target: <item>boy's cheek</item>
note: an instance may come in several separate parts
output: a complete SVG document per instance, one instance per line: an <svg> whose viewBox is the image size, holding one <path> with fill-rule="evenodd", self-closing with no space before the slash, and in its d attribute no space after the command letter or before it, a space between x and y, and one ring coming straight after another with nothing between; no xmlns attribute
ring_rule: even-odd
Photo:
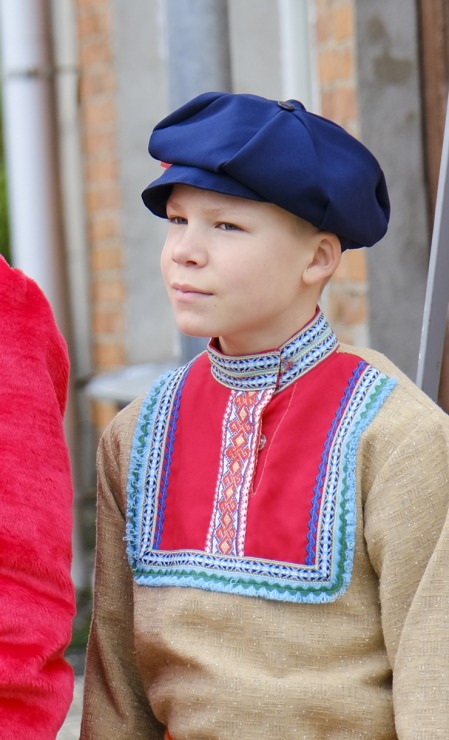
<svg viewBox="0 0 449 740"><path fill-rule="evenodd" d="M166 254L163 249L160 260L160 268L163 280L166 288L168 289L169 279L169 261Z"/></svg>
<svg viewBox="0 0 449 740"><path fill-rule="evenodd" d="M160 258L160 263L159 261L161 271L164 276L164 274L166 266L166 261L167 261L166 257L166 253L165 246L162 250Z"/></svg>

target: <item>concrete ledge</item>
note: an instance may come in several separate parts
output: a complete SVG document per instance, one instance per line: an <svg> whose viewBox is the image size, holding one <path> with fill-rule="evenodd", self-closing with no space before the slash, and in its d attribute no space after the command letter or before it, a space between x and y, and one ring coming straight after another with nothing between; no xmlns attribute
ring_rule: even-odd
<svg viewBox="0 0 449 740"><path fill-rule="evenodd" d="M161 375L177 367L175 361L170 362L166 362L142 364L124 367L118 370L100 374L94 377L86 386L86 395L93 400L114 402L119 406L125 406L136 398L147 393L153 382Z"/></svg>

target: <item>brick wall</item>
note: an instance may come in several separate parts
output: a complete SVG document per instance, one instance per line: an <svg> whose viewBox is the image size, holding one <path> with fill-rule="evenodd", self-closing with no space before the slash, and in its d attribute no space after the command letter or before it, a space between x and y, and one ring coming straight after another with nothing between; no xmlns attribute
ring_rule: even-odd
<svg viewBox="0 0 449 740"><path fill-rule="evenodd" d="M355 73L354 22L354 0L315 0L316 14L316 43L322 114L338 123L355 136L359 136ZM340 268L328 286L326 298L326 311L340 339L351 344L366 344L368 340L367 335L367 279L364 250L352 250L344 254Z"/></svg>
<svg viewBox="0 0 449 740"><path fill-rule="evenodd" d="M124 333L125 289L122 270L123 264L121 239L120 198L117 157L115 92L116 88L111 43L111 18L109 0L76 0L80 74L80 105L82 125L84 178L87 234L90 257L92 335L92 354L95 373L114 369L126 363ZM116 411L115 405L107 403L94 403L93 408L94 422L98 428L102 429Z"/></svg>

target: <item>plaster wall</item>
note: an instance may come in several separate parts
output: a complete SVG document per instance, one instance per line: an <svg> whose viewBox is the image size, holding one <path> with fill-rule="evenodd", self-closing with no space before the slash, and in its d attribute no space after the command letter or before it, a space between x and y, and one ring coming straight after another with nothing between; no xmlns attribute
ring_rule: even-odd
<svg viewBox="0 0 449 740"><path fill-rule="evenodd" d="M125 333L128 364L147 362L174 357L176 350L177 336L159 270L159 260L166 229L166 223L152 215L141 202L141 192L148 183L160 174L160 165L152 160L147 151L149 135L154 126L167 111L166 39L162 5L158 0L133 0L132 4L111 0L112 24L115 72L117 81L118 153L122 203L122 230L126 294Z"/></svg>
<svg viewBox="0 0 449 740"><path fill-rule="evenodd" d="M251 93L277 99L282 98L282 85L280 55L280 36L278 3L271 0L228 0L229 16L232 78L233 84L233 91L237 93Z"/></svg>
<svg viewBox="0 0 449 740"><path fill-rule="evenodd" d="M423 161L418 44L418 33L415 2L393 0L355 0L358 88L361 139L377 156L385 172L391 200L391 220L387 236L368 253L370 345L386 354L414 380L416 374L425 292L430 236L428 232Z"/></svg>

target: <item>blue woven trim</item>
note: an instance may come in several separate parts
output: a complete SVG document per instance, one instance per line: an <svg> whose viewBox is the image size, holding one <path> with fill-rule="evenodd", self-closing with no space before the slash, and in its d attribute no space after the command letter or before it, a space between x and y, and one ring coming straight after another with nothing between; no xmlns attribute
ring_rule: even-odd
<svg viewBox="0 0 449 740"><path fill-rule="evenodd" d="M164 521L169 479L170 475L170 470L177 424L179 413L179 409L182 391L188 372L186 372L181 375L174 398L173 408L169 418L168 432L165 446L165 450L160 489L160 499L156 524L156 530L154 544L154 549L159 549L162 535Z"/></svg>
<svg viewBox="0 0 449 740"><path fill-rule="evenodd" d="M346 409L357 382L361 376L362 372L367 366L367 362L361 361L354 371L352 376L349 381L345 392L328 433L321 459L312 501L310 522L309 527L306 564L311 565L315 559L315 554L317 527L319 512L319 503L321 499L327 470L328 469L330 450L345 409Z"/></svg>
<svg viewBox="0 0 449 740"><path fill-rule="evenodd" d="M247 557L227 556L199 551L163 551L155 548L155 522L160 480L159 471L162 467L161 455L152 455L148 448L160 449L166 442L168 422L162 424L160 416L173 409L183 375L174 376L150 395L136 433L137 442L133 451L128 490L129 501L128 553L135 580L141 585L190 587L298 603L321 603L334 601L345 592L351 580L354 554L356 522L356 457L361 435L372 421L396 384L396 380L390 379L362 361L350 381L333 426L333 434L327 440L327 466L321 470L323 485L320 508L313 515L316 550L313 559L311 549L306 564L285 563ZM146 453L142 448L142 434L146 435ZM153 425L148 435L148 425Z"/></svg>
<svg viewBox="0 0 449 740"><path fill-rule="evenodd" d="M276 387L281 390L309 371L334 351L338 345L337 338L323 314L319 313L312 323L301 331L286 344L278 350L257 355L238 357L230 357L222 355L212 347L207 348L211 365L212 374L219 383L233 390L261 390Z"/></svg>
<svg viewBox="0 0 449 740"><path fill-rule="evenodd" d="M131 451L127 483L127 512L126 535L128 557L131 567L138 566L141 544L146 538L150 521L154 514L154 508L148 509L149 498L147 493L150 480L155 493L158 487L159 475L166 434L166 427L171 417L171 402L179 385L183 382L190 368L190 364L176 370L166 373L154 382L142 404L137 422Z"/></svg>
<svg viewBox="0 0 449 740"><path fill-rule="evenodd" d="M355 546L356 524L356 509L355 505L356 489L357 455L358 447L362 434L371 424L386 400L397 384L397 379L388 377L368 365L365 371L365 375L371 375L373 379L373 385L365 401L361 406L353 431L345 440L342 457L343 464L342 469L342 489L346 489L349 499L353 504L348 509L346 515L346 522L347 544L344 554L344 567L342 588L340 593L344 593L351 580ZM341 549L345 544L338 540L336 545Z"/></svg>
<svg viewBox="0 0 449 740"><path fill-rule="evenodd" d="M338 345L337 337L332 333L328 333L320 342L316 347L311 347L308 352L297 358L293 362L293 366L281 374L279 381L279 389L287 387L299 377L304 375L315 367L334 351Z"/></svg>

